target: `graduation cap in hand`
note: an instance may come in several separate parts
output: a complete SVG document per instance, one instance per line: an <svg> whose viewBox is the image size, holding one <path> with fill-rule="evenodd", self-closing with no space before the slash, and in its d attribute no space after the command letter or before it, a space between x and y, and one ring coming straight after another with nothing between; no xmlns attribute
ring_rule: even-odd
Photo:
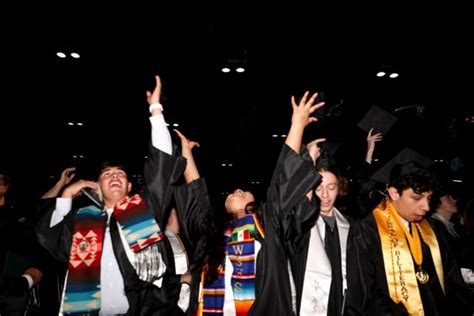
<svg viewBox="0 0 474 316"><path fill-rule="evenodd" d="M421 168L429 169L434 165L434 161L409 148L405 148L372 175L371 179L384 184L390 184L392 170L398 165L403 165L400 175L408 174L417 170Z"/></svg>
<svg viewBox="0 0 474 316"><path fill-rule="evenodd" d="M385 136L395 123L398 119L393 115L385 110L375 105L373 105L357 125L360 128L368 133L372 127L374 129L373 134L377 133L381 133Z"/></svg>

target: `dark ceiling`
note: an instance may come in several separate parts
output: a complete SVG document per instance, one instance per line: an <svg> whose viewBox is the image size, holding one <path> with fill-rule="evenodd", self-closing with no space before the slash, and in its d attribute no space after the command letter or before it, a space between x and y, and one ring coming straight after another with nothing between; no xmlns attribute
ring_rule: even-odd
<svg viewBox="0 0 474 316"><path fill-rule="evenodd" d="M135 12L83 14L71 9L64 9L49 17L42 14L15 18L4 41L4 97L0 112L2 139L1 168L32 185L42 186L53 181L63 168L70 165L82 166L110 155L123 156L138 170L142 166L149 138L149 127L145 91L153 88L154 73L162 76L166 121L177 124L184 134L202 143L196 154L199 165L214 191L226 190L235 185L250 185L257 180L262 187L268 179L284 138L272 138L272 134L286 134L291 116L290 95L301 96L305 90L321 91L327 105L317 113L321 120L307 127L305 141L325 135L330 141L345 142L338 156L345 169L364 158L366 134L355 126L371 105L375 104L391 112L397 110L398 122L377 147L375 156L384 161L407 146L434 159L444 159L456 176L470 182L473 177L471 149L474 123L465 120L474 114L470 92L472 84L472 25L455 14L449 23L434 16L422 18L418 15L377 15L344 17L340 15L309 14L305 11L285 15L245 14L238 17L206 12L188 16L155 11L134 5ZM223 73L219 70L227 61L243 61L247 70L243 73ZM401 75L395 79L375 77L378 70L395 71ZM81 59L57 58L56 51L79 52ZM83 122L84 126L68 126L67 122ZM221 164L233 163L232 168Z"/></svg>

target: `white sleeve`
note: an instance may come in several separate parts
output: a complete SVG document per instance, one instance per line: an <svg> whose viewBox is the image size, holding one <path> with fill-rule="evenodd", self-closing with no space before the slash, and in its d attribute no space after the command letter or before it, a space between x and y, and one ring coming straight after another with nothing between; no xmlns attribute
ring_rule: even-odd
<svg viewBox="0 0 474 316"><path fill-rule="evenodd" d="M154 147L170 155L171 155L172 151L172 145L171 136L163 116L162 114L150 116L150 120L152 128L152 143Z"/></svg>
<svg viewBox="0 0 474 316"><path fill-rule="evenodd" d="M54 211L53 212L50 223L50 227L52 227L56 225L62 221L64 217L68 214L71 209L72 205L72 198L57 198L56 201L56 207Z"/></svg>

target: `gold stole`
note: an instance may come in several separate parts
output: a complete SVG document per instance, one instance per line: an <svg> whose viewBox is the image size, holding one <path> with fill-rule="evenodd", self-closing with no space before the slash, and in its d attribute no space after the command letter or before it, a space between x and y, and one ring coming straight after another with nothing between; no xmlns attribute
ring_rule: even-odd
<svg viewBox="0 0 474 316"><path fill-rule="evenodd" d="M395 216L399 217L398 213L394 208L390 200L385 200L378 205L373 213L376 221L381 242L383 256L386 276L391 299L397 303L402 302L406 308L410 315L424 315L423 306L420 295L412 255L403 230ZM423 240L429 247L441 287L444 293L444 276L442 263L439 246L435 235L427 220L423 219L421 222L416 224Z"/></svg>

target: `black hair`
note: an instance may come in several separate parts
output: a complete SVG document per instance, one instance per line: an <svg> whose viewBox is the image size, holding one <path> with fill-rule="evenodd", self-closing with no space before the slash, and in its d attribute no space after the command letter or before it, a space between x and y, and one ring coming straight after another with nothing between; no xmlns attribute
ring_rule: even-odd
<svg viewBox="0 0 474 316"><path fill-rule="evenodd" d="M127 176L128 179L129 175L129 171L128 168L125 163L119 160L106 160L101 163L99 168L98 171L97 178L99 178L106 169L111 168L117 168L123 171L124 171Z"/></svg>
<svg viewBox="0 0 474 316"><path fill-rule="evenodd" d="M225 230L232 221L232 217L224 208L218 209L211 206L206 211L202 221L199 224L199 231L203 234L196 245L196 249L194 255L195 259L191 262L190 269L191 272L198 271L204 268L206 271L206 282L212 282L218 279L219 272L219 268L224 261L225 257L225 245L224 234Z"/></svg>
<svg viewBox="0 0 474 316"><path fill-rule="evenodd" d="M397 165L393 168L391 172L390 177L389 187L394 187L400 193L407 189L411 188L415 193L420 194L424 192L433 192L438 191L439 183L435 175L427 169L424 168L420 165L413 161L411 161L406 163Z"/></svg>

